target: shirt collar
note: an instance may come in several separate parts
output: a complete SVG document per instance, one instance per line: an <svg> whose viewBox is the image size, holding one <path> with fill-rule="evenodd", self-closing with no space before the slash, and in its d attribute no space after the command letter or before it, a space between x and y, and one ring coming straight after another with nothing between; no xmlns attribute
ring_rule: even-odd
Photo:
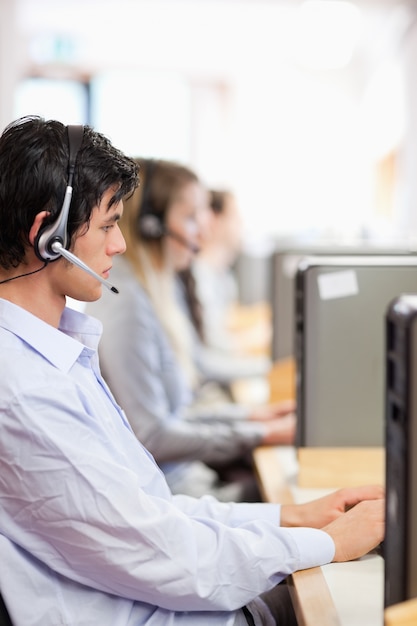
<svg viewBox="0 0 417 626"><path fill-rule="evenodd" d="M41 354L55 366L63 371L69 371L84 349L91 353L96 352L102 331L102 324L97 320L85 314L65 307L61 318L59 328L55 328L19 306L0 298L0 326L14 334Z"/></svg>

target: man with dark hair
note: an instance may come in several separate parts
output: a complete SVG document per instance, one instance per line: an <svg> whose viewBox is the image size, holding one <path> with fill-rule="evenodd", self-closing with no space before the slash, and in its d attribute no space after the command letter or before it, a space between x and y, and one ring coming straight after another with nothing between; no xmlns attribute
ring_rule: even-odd
<svg viewBox="0 0 417 626"><path fill-rule="evenodd" d="M66 307L66 296L89 302L100 297L103 284L107 286L113 256L124 252L125 244L117 223L123 211L123 198L137 186L137 166L90 127L66 127L57 122L28 117L8 125L0 139L0 591L13 622L17 626L69 624L76 626L191 625L275 624L272 614L293 616L284 604L285 585L278 585L294 570L358 557L376 546L383 538L383 491L376 486L342 490L306 505L225 504L208 497L197 500L183 496L172 496L158 467L136 438L101 376L97 356L101 327L94 319Z"/></svg>

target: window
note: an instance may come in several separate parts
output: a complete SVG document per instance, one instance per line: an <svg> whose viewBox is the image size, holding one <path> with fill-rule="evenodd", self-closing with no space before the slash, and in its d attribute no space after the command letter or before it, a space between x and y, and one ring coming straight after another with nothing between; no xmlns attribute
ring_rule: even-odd
<svg viewBox="0 0 417 626"><path fill-rule="evenodd" d="M164 158L189 163L191 147L191 107L190 88L185 78L175 72L135 70L105 71L91 80L91 111L92 125L99 131L108 136L117 147L132 156Z"/></svg>
<svg viewBox="0 0 417 626"><path fill-rule="evenodd" d="M38 77L29 77L19 83L15 96L15 118L25 115L39 115L47 119L56 119L66 124L83 124L89 122L89 92L88 83L83 82L75 79Z"/></svg>

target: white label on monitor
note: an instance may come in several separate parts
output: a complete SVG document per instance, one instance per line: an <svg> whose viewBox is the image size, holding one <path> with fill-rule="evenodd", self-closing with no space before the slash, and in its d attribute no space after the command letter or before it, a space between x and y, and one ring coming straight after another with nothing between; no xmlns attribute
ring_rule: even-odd
<svg viewBox="0 0 417 626"><path fill-rule="evenodd" d="M353 296L358 293L358 285L356 273L354 270L343 270L345 271L340 271L322 274L318 276L318 282L319 294L322 300L326 300Z"/></svg>

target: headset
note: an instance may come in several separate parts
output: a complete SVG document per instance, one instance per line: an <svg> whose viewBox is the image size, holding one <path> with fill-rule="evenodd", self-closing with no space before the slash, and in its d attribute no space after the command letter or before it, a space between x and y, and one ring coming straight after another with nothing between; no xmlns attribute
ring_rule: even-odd
<svg viewBox="0 0 417 626"><path fill-rule="evenodd" d="M117 289L90 268L82 261L66 248L69 244L67 231L69 212L73 190L73 181L76 162L77 158L82 142L84 134L84 126L80 125L67 125L67 132L69 149L68 180L62 206L55 221L51 224L40 229L34 243L34 250L39 259L45 262L46 264L57 260L62 256L94 277L98 280L114 293L119 293Z"/></svg>
<svg viewBox="0 0 417 626"><path fill-rule="evenodd" d="M72 197L73 187L72 187L76 161L79 150L83 139L84 131L84 127L79 125L68 125L67 130L69 149L68 180L62 206L55 221L51 224L45 227L41 227L36 238L34 245L35 252L39 259L45 261L49 262L57 260L61 256L59 247L53 244L59 244L66 249L68 242L67 230L69 211Z"/></svg>
<svg viewBox="0 0 417 626"><path fill-rule="evenodd" d="M156 213L152 204L151 197L151 182L157 167L157 161L153 159L147 159L145 162L145 183L142 194L142 201L139 209L138 224L138 230L142 239L147 241L158 240L165 236L169 236L177 241L194 253L198 253L200 249L196 245L189 241L181 235L170 229L163 223L162 216Z"/></svg>
<svg viewBox="0 0 417 626"><path fill-rule="evenodd" d="M147 240L156 240L161 238L165 233L162 217L155 212L151 200L151 187L152 181L157 165L155 159L147 159L145 162L145 184L143 189L141 203L139 208L138 223L138 230L142 239Z"/></svg>

